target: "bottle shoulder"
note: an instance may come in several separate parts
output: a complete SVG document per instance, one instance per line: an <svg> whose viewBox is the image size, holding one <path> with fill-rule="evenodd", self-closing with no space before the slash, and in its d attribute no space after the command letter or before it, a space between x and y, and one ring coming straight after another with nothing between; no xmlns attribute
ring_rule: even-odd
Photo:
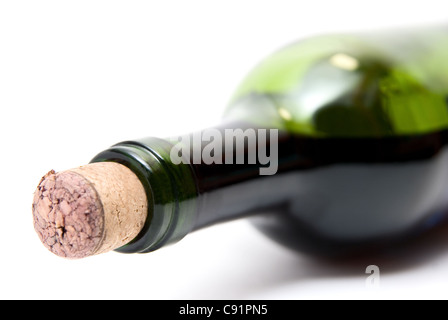
<svg viewBox="0 0 448 320"><path fill-rule="evenodd" d="M227 111L226 116L249 118L263 126L274 126L296 133L314 136L337 137L374 137L423 134L448 128L448 111L447 107L448 85L448 66L441 57L448 52L448 36L439 34L429 37L421 35L367 35L333 35L310 38L288 46L267 58L247 76L237 91Z"/></svg>

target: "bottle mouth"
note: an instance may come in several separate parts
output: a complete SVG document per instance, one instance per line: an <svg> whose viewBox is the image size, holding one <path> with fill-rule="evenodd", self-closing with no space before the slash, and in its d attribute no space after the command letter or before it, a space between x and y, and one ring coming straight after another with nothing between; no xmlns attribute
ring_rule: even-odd
<svg viewBox="0 0 448 320"><path fill-rule="evenodd" d="M120 163L133 171L141 182L145 190L148 202L147 219L140 233L129 243L115 250L121 253L144 253L156 250L167 244L179 241L193 229L196 215L196 202L197 192L191 169L188 165L173 165L166 153L168 143L164 140L156 138L150 138L143 141L128 141L117 144L99 154L91 160L92 163L108 161Z"/></svg>

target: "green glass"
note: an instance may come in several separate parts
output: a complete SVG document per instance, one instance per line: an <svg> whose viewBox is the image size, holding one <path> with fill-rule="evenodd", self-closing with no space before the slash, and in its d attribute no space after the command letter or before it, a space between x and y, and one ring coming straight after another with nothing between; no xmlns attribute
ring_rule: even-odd
<svg viewBox="0 0 448 320"><path fill-rule="evenodd" d="M263 164L172 164L169 151L179 140L172 138L165 139L149 138L120 143L97 155L91 162L114 161L126 165L137 174L145 187L150 204L146 225L140 235L118 251L128 253L152 251L179 240L190 232L218 222L250 216L255 226L270 237L290 247L315 253L334 254L355 250L408 237L429 229L445 220L448 206L448 111L447 107L448 87L448 35L446 31L417 29L404 31L329 35L305 39L284 48L265 59L248 75L234 95L224 115L222 125L214 129L221 131L238 128L278 129L278 172L271 176L260 176L259 171Z"/></svg>
<svg viewBox="0 0 448 320"><path fill-rule="evenodd" d="M377 137L422 134L432 132L446 128L448 123L448 111L446 107L446 99L448 88L448 65L445 61L448 48L448 38L445 30L414 30L405 32L323 36L307 39L287 47L268 58L249 74L234 96L232 105L227 110L227 116L235 118L257 116L258 125L269 127L273 125L289 132L318 137ZM247 99L254 99L259 101L252 102Z"/></svg>

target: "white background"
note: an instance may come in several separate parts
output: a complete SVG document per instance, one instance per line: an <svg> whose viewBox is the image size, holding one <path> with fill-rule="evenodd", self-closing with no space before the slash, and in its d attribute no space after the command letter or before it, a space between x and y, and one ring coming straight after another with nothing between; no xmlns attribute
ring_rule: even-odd
<svg viewBox="0 0 448 320"><path fill-rule="evenodd" d="M260 299L354 299L448 298L448 231L439 233L429 240L385 256L338 263L319 261L286 250L262 236L246 221L236 221L193 233L177 244L147 255L123 255L114 252L82 260L72 261L56 257L43 247L33 229L31 210L32 195L42 175L51 169L62 170L85 164L100 151L119 141L147 136L164 137L210 126L218 122L223 109L236 86L246 73L266 55L300 37L326 32L425 24L442 24L448 17L445 1L248 1L176 1L172 0L156 1L40 1L0 0L0 299ZM365 269L371 263L381 268L381 287L374 289L367 287Z"/></svg>

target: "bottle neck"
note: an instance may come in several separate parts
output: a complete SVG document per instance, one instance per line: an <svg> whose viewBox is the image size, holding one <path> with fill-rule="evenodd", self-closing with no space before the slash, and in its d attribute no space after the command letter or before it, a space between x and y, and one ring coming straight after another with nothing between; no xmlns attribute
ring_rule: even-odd
<svg viewBox="0 0 448 320"><path fill-rule="evenodd" d="M116 251L126 253L147 252L155 250L167 244L176 242L192 231L218 222L235 219L251 214L257 209L274 205L287 198L290 193L282 175L276 174L287 170L296 153L289 137L274 131L262 129L256 130L242 123L229 123L180 137L167 139L149 138L122 142L97 155L91 162L111 161L120 163L131 169L140 179L146 191L148 202L148 217L145 225L140 234L133 241Z"/></svg>
<svg viewBox="0 0 448 320"><path fill-rule="evenodd" d="M287 169L284 162L293 158L295 154L294 148L287 146L291 141L289 136L277 130L261 129L255 129L247 123L239 122L231 122L182 137L180 141L186 140L191 142L190 147L189 162L195 177L198 191L198 209L194 230L219 222L236 219L250 215L262 208L277 204L290 193L276 181L283 181L283 177L279 174ZM197 149L202 151L202 161L197 161L198 156L193 154ZM213 148L213 152L209 152Z"/></svg>

